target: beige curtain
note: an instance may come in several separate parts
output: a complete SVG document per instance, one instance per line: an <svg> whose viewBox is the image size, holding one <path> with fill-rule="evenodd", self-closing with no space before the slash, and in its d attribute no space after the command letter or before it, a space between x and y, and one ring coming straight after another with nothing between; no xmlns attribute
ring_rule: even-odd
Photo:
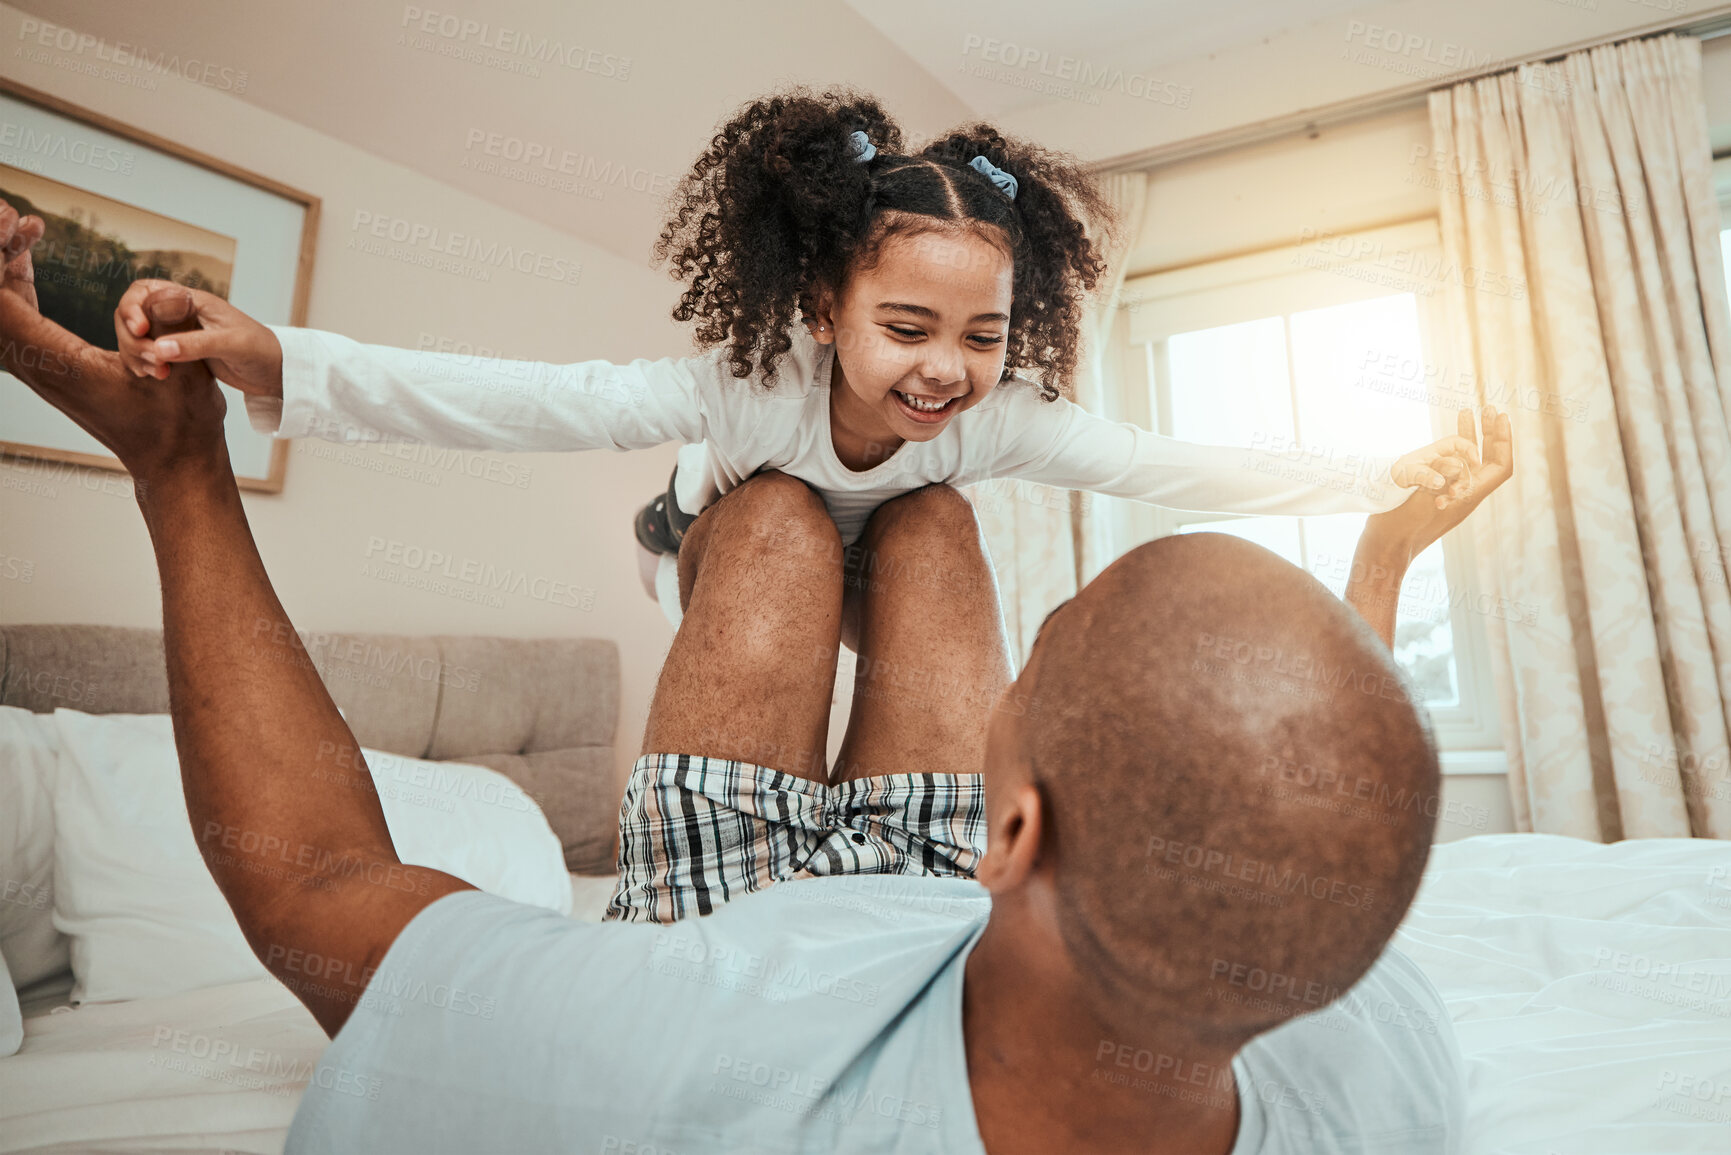
<svg viewBox="0 0 1731 1155"><path fill-rule="evenodd" d="M1052 608L1072 595L1106 563L1109 546L1098 522L1099 503L1092 496L1018 481L995 480L969 488L994 563L1011 647L1019 666L1025 659L1039 625ZM1103 399L1111 394L1104 383L1113 363L1109 338L1117 312L1117 298L1125 277L1125 259L1141 226L1147 195L1146 173L1109 174L1099 178L1102 190L1116 210L1121 227L1105 246L1108 271L1104 284L1098 286L1083 327L1080 367L1074 400L1093 411L1102 412Z"/></svg>
<svg viewBox="0 0 1731 1155"><path fill-rule="evenodd" d="M1731 604L1723 548L1731 543L1731 434L1727 427L1731 337L1696 40L1671 36L1609 46L1432 93L1430 109L1442 195L1443 267L1453 348L1465 356L1478 397L1512 413L1517 475L1473 520L1482 585L1524 612L1485 619L1498 678L1515 815L1520 828L1592 839L1731 835L1731 762L1724 705L1731 700Z"/></svg>

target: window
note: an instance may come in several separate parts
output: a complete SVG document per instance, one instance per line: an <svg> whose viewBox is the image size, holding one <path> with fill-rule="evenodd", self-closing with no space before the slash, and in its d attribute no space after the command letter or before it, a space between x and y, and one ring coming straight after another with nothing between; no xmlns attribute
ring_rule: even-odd
<svg viewBox="0 0 1731 1155"><path fill-rule="evenodd" d="M1443 283L1435 279L1441 252L1433 219L1341 237L1321 236L1300 245L1132 279L1124 286L1116 415L1185 440L1271 450L1323 484L1371 483L1369 457L1394 455L1453 432L1458 408L1475 404L1470 392L1449 390L1453 375L1436 338ZM1490 680L1484 631L1475 611L1471 535L1455 532L1417 558L1402 590L1395 643L1395 659L1414 678L1446 751L1492 750L1498 746L1497 706ZM1118 501L1107 519L1114 554L1164 533L1229 532L1256 542L1302 566L1339 594L1344 590L1364 516L1248 517L1174 512Z"/></svg>
<svg viewBox="0 0 1731 1155"><path fill-rule="evenodd" d="M1731 157L1722 157L1715 160L1713 164L1714 183L1720 206L1722 219L1731 215ZM1722 229L1720 234L1722 261L1725 269L1728 295L1731 295L1731 229Z"/></svg>

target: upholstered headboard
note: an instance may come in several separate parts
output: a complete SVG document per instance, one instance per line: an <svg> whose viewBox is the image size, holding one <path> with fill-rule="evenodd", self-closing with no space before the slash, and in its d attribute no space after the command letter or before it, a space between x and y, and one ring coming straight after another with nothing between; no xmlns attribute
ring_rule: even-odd
<svg viewBox="0 0 1731 1155"><path fill-rule="evenodd" d="M619 794L613 760L620 678L617 646L610 640L307 633L307 649L331 694L363 746L413 757L479 764L506 774L537 802L563 844L568 870L590 874L613 874ZM82 625L0 625L0 704L46 713L62 707L89 713L167 713L168 691L161 634L159 630Z"/></svg>

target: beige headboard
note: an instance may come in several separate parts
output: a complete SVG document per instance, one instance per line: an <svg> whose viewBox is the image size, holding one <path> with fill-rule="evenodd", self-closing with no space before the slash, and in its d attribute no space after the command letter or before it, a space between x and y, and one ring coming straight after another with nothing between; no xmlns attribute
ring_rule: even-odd
<svg viewBox="0 0 1731 1155"><path fill-rule="evenodd" d="M610 640L307 633L307 648L339 708L363 745L401 755L480 764L508 775L541 806L564 848L568 869L578 873L612 875L620 789L612 763L620 680L617 646ZM0 704L45 713L61 707L89 713L166 713L168 694L161 634L159 630L82 625L0 625Z"/></svg>

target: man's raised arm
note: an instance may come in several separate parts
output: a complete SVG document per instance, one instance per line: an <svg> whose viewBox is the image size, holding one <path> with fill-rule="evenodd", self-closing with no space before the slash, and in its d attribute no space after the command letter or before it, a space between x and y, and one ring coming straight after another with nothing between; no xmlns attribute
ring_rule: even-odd
<svg viewBox="0 0 1731 1155"><path fill-rule="evenodd" d="M137 379L110 353L96 349L39 315L28 248L42 235L42 223L0 203L0 240L6 261L0 276L0 363L113 451L133 477L160 571L171 709L189 817L204 858L255 953L334 1036L399 931L427 904L470 885L448 874L399 862L356 740L330 698L270 585L246 521L225 448L222 393L202 362L176 366L165 380ZM187 317L156 315L169 329Z"/></svg>

